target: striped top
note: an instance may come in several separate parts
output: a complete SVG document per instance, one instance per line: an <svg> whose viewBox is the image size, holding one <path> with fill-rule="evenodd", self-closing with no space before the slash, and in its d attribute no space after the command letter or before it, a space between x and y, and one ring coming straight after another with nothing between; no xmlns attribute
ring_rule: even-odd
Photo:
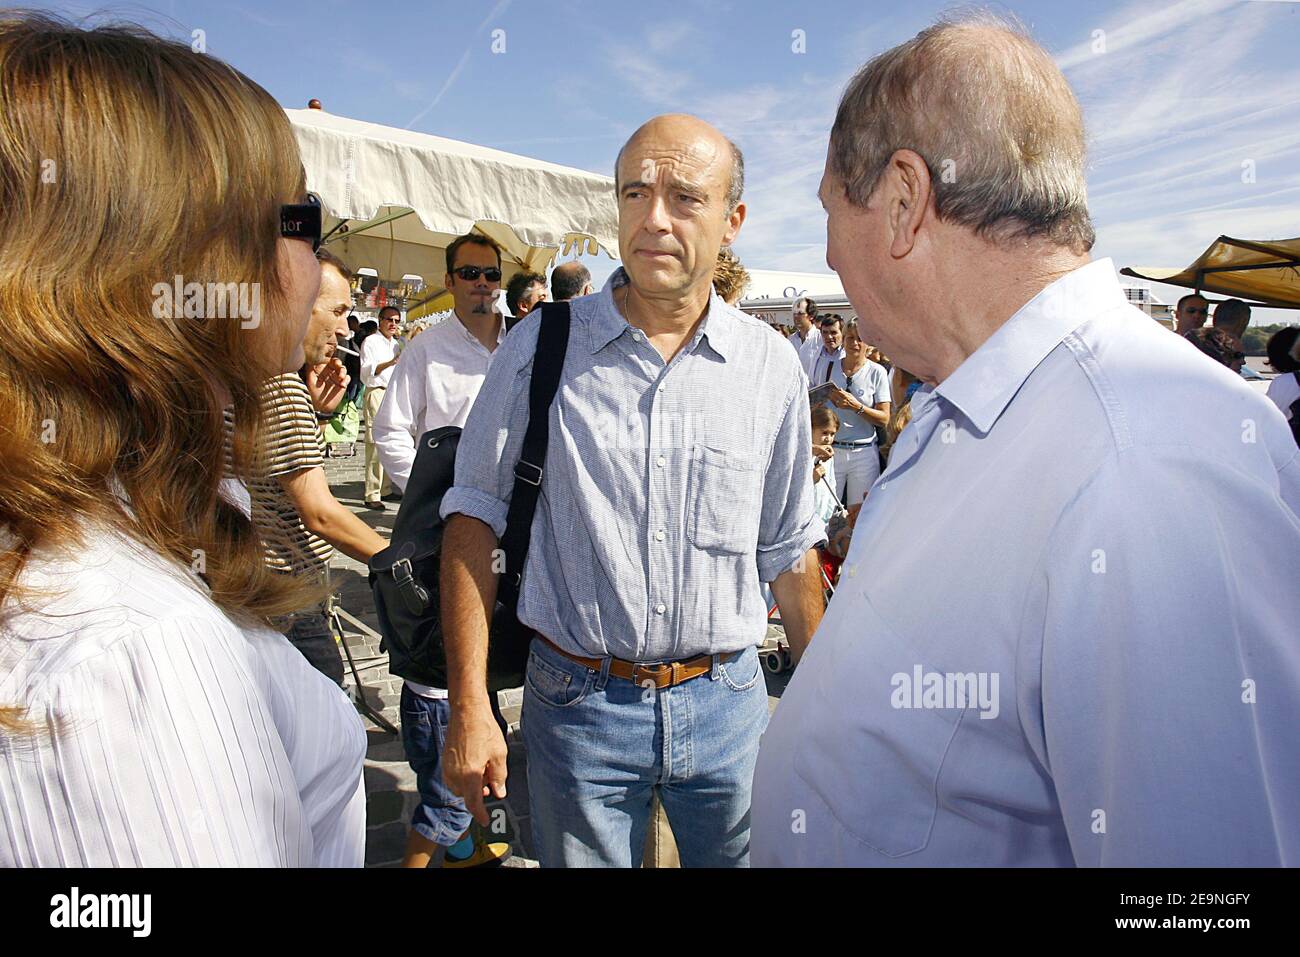
<svg viewBox="0 0 1300 957"><path fill-rule="evenodd" d="M33 553L23 573L23 585L55 592L37 608L8 606L0 630L0 702L26 707L26 719L43 733L22 738L0 734L0 866L362 866L365 840L364 731L344 692L312 667L284 637L266 628L239 627L210 600L206 588L188 569L108 529L89 529L85 545L63 555L48 551Z"/></svg>
<svg viewBox="0 0 1300 957"><path fill-rule="evenodd" d="M296 373L287 373L268 380L262 395L264 423L264 466L250 484L252 519L265 540L267 566L281 572L318 575L325 571L334 548L304 526L293 502L276 477L304 469L324 467L324 444L307 388Z"/></svg>

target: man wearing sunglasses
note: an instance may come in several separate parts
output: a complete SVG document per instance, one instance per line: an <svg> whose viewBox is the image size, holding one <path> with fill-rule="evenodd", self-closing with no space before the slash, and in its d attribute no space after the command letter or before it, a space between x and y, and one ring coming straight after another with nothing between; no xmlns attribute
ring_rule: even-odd
<svg viewBox="0 0 1300 957"><path fill-rule="evenodd" d="M454 298L454 316L428 327L404 348L376 413L372 436L382 465L394 484L405 491L415 457L415 444L424 432L444 426L463 427L505 331L504 321L493 305L501 282L500 251L488 237L472 233L455 238L447 248L445 285ZM447 847L444 866L459 868L496 865L510 853L505 842L475 843L468 831L471 818L463 802L442 784L440 735L426 732L403 734L406 757L417 774L420 802L414 811L403 860L403 866L425 868L440 844ZM405 679L400 704L405 729L445 728L448 720L448 690L427 686Z"/></svg>
<svg viewBox="0 0 1300 957"><path fill-rule="evenodd" d="M443 280L454 301L453 316L429 328L404 350L376 416L373 434L382 467L398 488L404 490L414 461L416 443L423 432L448 425L463 426L505 327L493 304L501 283L500 252L492 240L481 234L470 233L453 240L446 250L447 273Z"/></svg>

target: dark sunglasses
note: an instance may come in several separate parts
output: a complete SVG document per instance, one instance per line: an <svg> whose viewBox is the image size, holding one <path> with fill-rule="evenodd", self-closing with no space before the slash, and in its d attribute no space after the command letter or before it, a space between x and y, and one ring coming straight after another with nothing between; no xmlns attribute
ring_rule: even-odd
<svg viewBox="0 0 1300 957"><path fill-rule="evenodd" d="M322 210L320 198L309 191L305 203L281 205L280 214L280 234L284 237L304 240L311 243L313 254L320 249L322 234Z"/></svg>
<svg viewBox="0 0 1300 957"><path fill-rule="evenodd" d="M500 269L496 267L483 268L475 266L462 266L453 270L454 274L467 281L476 281L481 275L489 282L499 282L502 274Z"/></svg>

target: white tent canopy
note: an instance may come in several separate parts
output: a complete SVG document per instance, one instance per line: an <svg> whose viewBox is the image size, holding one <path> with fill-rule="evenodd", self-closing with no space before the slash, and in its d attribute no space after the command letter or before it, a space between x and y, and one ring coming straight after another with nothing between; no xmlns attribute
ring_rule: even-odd
<svg viewBox="0 0 1300 957"><path fill-rule="evenodd" d="M523 268L542 272L559 250L593 253L617 249L617 215L612 178L458 141L337 116L315 109L288 109L287 113L299 143L309 188L322 198L327 232L343 223L328 239L329 247L352 267L371 266L385 279L399 280L404 274L421 275L432 291L441 288L445 268L442 250L456 237L477 228L502 246L506 277Z"/></svg>

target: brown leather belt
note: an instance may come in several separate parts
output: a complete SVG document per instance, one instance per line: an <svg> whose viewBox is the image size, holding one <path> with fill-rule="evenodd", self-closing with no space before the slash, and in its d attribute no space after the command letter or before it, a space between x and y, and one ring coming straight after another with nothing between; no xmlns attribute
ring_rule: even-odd
<svg viewBox="0 0 1300 957"><path fill-rule="evenodd" d="M714 655L706 654L689 659L649 666L617 658L611 658L609 674L635 683L646 688L649 681L657 689L672 687L711 672ZM535 633L535 637L559 654L568 659L595 671L602 670L603 659L580 656L567 652L540 634ZM724 662L729 662L738 656L741 652L734 652L722 657Z"/></svg>

